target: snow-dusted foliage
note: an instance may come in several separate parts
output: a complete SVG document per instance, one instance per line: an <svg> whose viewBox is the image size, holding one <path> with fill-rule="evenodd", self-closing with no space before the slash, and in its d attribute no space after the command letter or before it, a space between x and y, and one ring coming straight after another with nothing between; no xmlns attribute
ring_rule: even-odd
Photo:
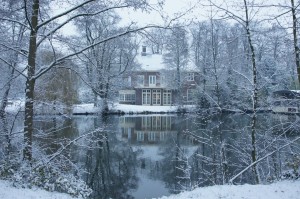
<svg viewBox="0 0 300 199"><path fill-rule="evenodd" d="M73 196L79 197L86 198L91 194L92 190L87 186L85 182L71 174L64 174L57 168L44 167L38 168L31 170L29 165L24 164L20 169L15 171L11 170L10 172L13 173L12 179L14 186L19 187L26 188L37 187L42 188L49 191L55 191L60 192L67 193Z"/></svg>

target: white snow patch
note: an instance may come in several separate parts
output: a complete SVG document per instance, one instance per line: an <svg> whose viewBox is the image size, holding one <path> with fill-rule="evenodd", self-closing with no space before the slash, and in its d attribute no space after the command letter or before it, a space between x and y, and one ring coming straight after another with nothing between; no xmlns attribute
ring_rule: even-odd
<svg viewBox="0 0 300 199"><path fill-rule="evenodd" d="M92 114L96 113L100 113L101 111L100 107L95 107L93 103L88 103L90 104L81 104L73 105L73 114L79 114L94 113Z"/></svg>
<svg viewBox="0 0 300 199"><path fill-rule="evenodd" d="M20 188L16 188L11 185L10 182L6 181L0 180L0 199L73 199L75 198L67 194L55 192L50 192L36 188L31 189L25 188L27 189Z"/></svg>
<svg viewBox="0 0 300 199"><path fill-rule="evenodd" d="M295 181L283 181L267 185L223 185L207 187L199 188L189 192L185 192L175 195L161 197L161 199L187 199L185 198L194 199L198 199L202 198L209 199L221 199L219 198L226 199L284 199L282 198L291 199L300 199L300 180Z"/></svg>
<svg viewBox="0 0 300 199"><path fill-rule="evenodd" d="M18 113L20 111L24 111L25 104L25 100L8 100L8 103L5 109L6 112L11 113Z"/></svg>
<svg viewBox="0 0 300 199"><path fill-rule="evenodd" d="M165 64L164 66L162 55L158 54L154 54L145 56L138 55L137 58L137 62L141 64L141 68L144 70L151 71L156 71L161 70L166 68Z"/></svg>
<svg viewBox="0 0 300 199"><path fill-rule="evenodd" d="M153 106L135 105L117 104L115 104L110 107L111 112L112 111L122 111L126 113L135 113L150 112L176 112L178 108L178 106ZM191 111L195 110L195 106L193 105L185 105L184 108L185 108L189 111Z"/></svg>

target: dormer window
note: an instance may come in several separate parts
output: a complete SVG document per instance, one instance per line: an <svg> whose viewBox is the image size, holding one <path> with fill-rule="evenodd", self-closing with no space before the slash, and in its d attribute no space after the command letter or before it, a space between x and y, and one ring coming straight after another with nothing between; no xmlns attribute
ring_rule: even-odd
<svg viewBox="0 0 300 199"><path fill-rule="evenodd" d="M156 86L156 76L152 75L150 75L149 78L149 86Z"/></svg>
<svg viewBox="0 0 300 199"><path fill-rule="evenodd" d="M190 72L192 73L188 73L187 80L190 81L194 81L194 73Z"/></svg>

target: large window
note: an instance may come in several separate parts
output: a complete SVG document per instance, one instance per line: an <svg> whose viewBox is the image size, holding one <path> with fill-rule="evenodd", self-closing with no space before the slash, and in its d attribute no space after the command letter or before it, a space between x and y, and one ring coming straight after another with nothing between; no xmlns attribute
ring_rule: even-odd
<svg viewBox="0 0 300 199"><path fill-rule="evenodd" d="M155 105L160 105L161 103L161 91L159 89L156 89L152 90L152 104Z"/></svg>
<svg viewBox="0 0 300 199"><path fill-rule="evenodd" d="M171 105L171 90L164 90L163 93L163 105Z"/></svg>
<svg viewBox="0 0 300 199"><path fill-rule="evenodd" d="M149 78L149 86L156 86L156 76L152 75L150 75Z"/></svg>
<svg viewBox="0 0 300 199"><path fill-rule="evenodd" d="M134 90L121 90L123 91L119 91L119 101L122 102L135 102L136 97L135 92Z"/></svg>
<svg viewBox="0 0 300 199"><path fill-rule="evenodd" d="M143 89L142 92L142 104L145 105L150 105L151 103L151 90L149 89Z"/></svg>

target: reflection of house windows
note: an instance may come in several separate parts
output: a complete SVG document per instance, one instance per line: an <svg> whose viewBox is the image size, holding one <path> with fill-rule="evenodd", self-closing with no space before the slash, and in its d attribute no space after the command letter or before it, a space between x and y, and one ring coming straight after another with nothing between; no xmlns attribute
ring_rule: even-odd
<svg viewBox="0 0 300 199"><path fill-rule="evenodd" d="M159 137L160 141L162 141L166 140L167 136L167 132L160 132L160 139Z"/></svg>
<svg viewBox="0 0 300 199"><path fill-rule="evenodd" d="M171 130L171 117L162 117L162 130Z"/></svg>
<svg viewBox="0 0 300 199"><path fill-rule="evenodd" d="M189 81L194 81L194 73L188 73L187 76L188 74L187 79Z"/></svg>
<svg viewBox="0 0 300 199"><path fill-rule="evenodd" d="M150 131L152 132L148 132L148 141L155 141L156 139L156 132Z"/></svg>
<svg viewBox="0 0 300 199"><path fill-rule="evenodd" d="M195 98L196 90L194 89L187 89L187 102L193 102Z"/></svg>
<svg viewBox="0 0 300 199"><path fill-rule="evenodd" d="M151 117L142 117L142 129L145 130L150 130L151 128Z"/></svg>
<svg viewBox="0 0 300 199"><path fill-rule="evenodd" d="M156 86L156 76L152 75L150 75L149 78L149 86Z"/></svg>
<svg viewBox="0 0 300 199"><path fill-rule="evenodd" d="M144 141L144 132L142 132L138 131L137 134L137 141Z"/></svg>
<svg viewBox="0 0 300 199"><path fill-rule="evenodd" d="M152 89L152 104L155 105L160 105L161 103L161 91L159 90L154 89L153 91Z"/></svg>
<svg viewBox="0 0 300 199"><path fill-rule="evenodd" d="M164 90L163 93L163 105L171 105L171 90Z"/></svg>
<svg viewBox="0 0 300 199"><path fill-rule="evenodd" d="M122 90L120 91L119 92L119 101L122 102L131 102L131 103L135 102L135 91L133 90Z"/></svg>
<svg viewBox="0 0 300 199"><path fill-rule="evenodd" d="M138 75L137 78L137 85L140 86L144 86L144 75Z"/></svg>
<svg viewBox="0 0 300 199"><path fill-rule="evenodd" d="M149 89L143 89L142 92L142 104L145 105L150 105L151 103L151 90Z"/></svg>
<svg viewBox="0 0 300 199"><path fill-rule="evenodd" d="M161 117L159 116L156 116L152 117L152 126L153 130L160 130L161 128Z"/></svg>

